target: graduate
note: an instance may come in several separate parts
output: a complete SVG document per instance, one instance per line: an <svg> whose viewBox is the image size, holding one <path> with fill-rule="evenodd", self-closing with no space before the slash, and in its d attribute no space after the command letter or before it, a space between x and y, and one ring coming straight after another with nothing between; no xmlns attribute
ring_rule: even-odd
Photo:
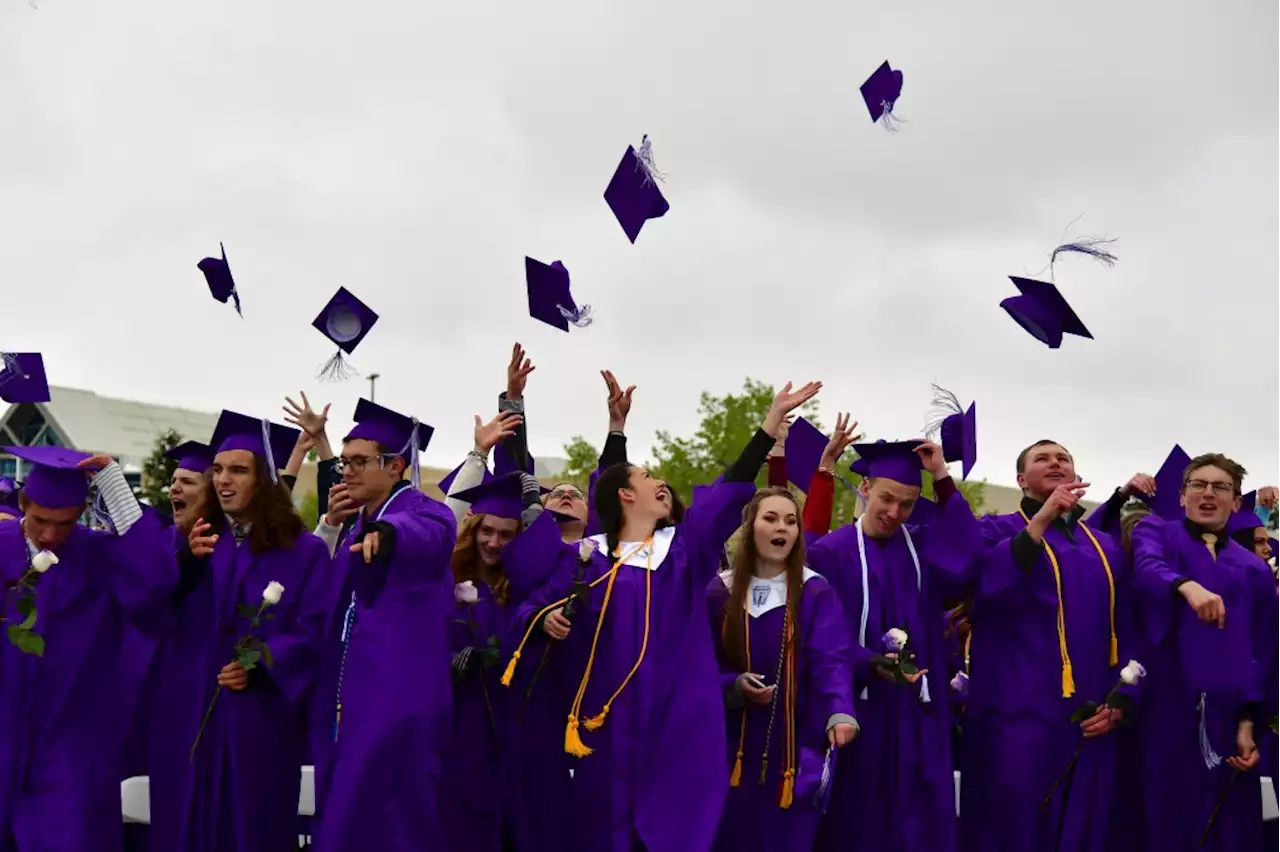
<svg viewBox="0 0 1280 852"><path fill-rule="evenodd" d="M822 538L809 549L809 564L836 589L853 631L852 682L861 732L858 742L838 762L831 804L821 824L814 850L867 850L871 852L946 852L955 847L955 815L948 704L948 650L943 638L943 600L962 584L964 569L981 549L981 538L972 511L948 473L941 446L926 440L854 445L860 457L851 468L864 478L859 488L867 505L859 520ZM921 497L923 470L932 474L939 500L937 515L926 528L906 525ZM874 663L878 654L910 652L919 671L899 678ZM905 650L884 640L891 630L906 632Z"/></svg>
<svg viewBox="0 0 1280 852"><path fill-rule="evenodd" d="M722 480L700 489L681 524L664 526L672 511L668 485L639 466L614 465L598 477L594 505L605 531L575 546L562 543L558 536L537 534L541 519L510 546L527 550L523 558L556 564L551 580L531 600L534 616L518 623L525 634L504 671L503 684L511 684L519 666L539 666L547 639L559 643L546 658L546 670L558 669L572 693L534 692L532 701L550 702L568 714L558 740L575 762L571 798L559 845L583 852L706 852L711 848L730 779L724 752L723 700L706 611L705 591L717 569L724 544L741 522L741 511L755 493L754 480L776 438L785 416L816 394L821 385L814 382L795 390L789 384L778 394L760 430ZM573 614L564 612L572 594Z"/></svg>
<svg viewBox="0 0 1280 852"><path fill-rule="evenodd" d="M126 631L134 628L154 638L166 599L177 578L172 560L163 558L161 524L153 512L141 509L119 466L109 458L58 447L5 447L3 451L32 464L20 494L21 521L0 522L0 571L5 587L4 608L10 631L20 627L21 643L9 635L0 642L0 767L0 848L15 852L119 849L122 845L120 776L121 760L139 686L127 659ZM97 494L96 503L114 532L93 531L78 523L88 504L90 474Z"/></svg>
<svg viewBox="0 0 1280 852"><path fill-rule="evenodd" d="M800 533L800 506L789 490L773 487L757 492L745 510L741 543L731 557L731 567L712 580L706 596L725 697L730 788L713 848L719 852L810 852L818 825L820 806L815 800L822 785L827 751L850 744L856 734L849 655L850 633L836 591L805 564L805 548Z"/></svg>
<svg viewBox="0 0 1280 852"><path fill-rule="evenodd" d="M1101 705L1119 682L1120 664L1136 655L1130 629L1130 564L1116 539L1079 521L1085 509L1078 503L1089 484L1078 480L1071 454L1055 441L1041 440L1021 452L1016 461L1017 481L1024 495L1018 512L981 518L985 549L975 563L971 627L969 695L965 713L960 815L960 848L966 852L997 850L1057 850L1061 852L1101 851L1107 836L1116 776L1115 728L1129 712L1104 706L1078 723L1071 718L1088 700Z"/></svg>
<svg viewBox="0 0 1280 852"><path fill-rule="evenodd" d="M265 852L296 843L298 798L305 739L305 705L314 690L326 604L328 556L324 543L304 529L276 467L296 441L297 431L230 411L222 412L209 445L215 449L203 503L219 509L224 520L215 527L208 516L197 518L177 559L182 577L171 595L170 624L153 661L149 764L152 797L150 847L155 852ZM242 660L234 649L251 634L266 645L255 662ZM267 615L252 624L254 612Z"/></svg>
<svg viewBox="0 0 1280 852"><path fill-rule="evenodd" d="M418 489L418 452L428 445L432 429L416 420L362 399L356 407L354 427L344 440L339 463L350 500L361 508L353 527L337 550L332 571L340 591L333 596L316 699L311 715L316 779L316 813L313 838L317 852L375 849L385 852L443 848L443 839L437 809L442 754L449 737L451 696L446 620L454 595L450 559L456 533L454 514Z"/></svg>
<svg viewBox="0 0 1280 852"><path fill-rule="evenodd" d="M1171 852L1201 848L1215 852L1262 848L1262 827L1258 745L1269 725L1267 675L1274 677L1274 661L1278 645L1276 592L1270 570L1257 556L1231 539L1228 529L1232 514L1241 508L1242 466L1223 455L1212 453L1193 458L1184 472L1179 498L1185 514L1181 521L1142 520L1133 531L1136 579L1142 626L1153 649L1142 720L1145 850Z"/></svg>

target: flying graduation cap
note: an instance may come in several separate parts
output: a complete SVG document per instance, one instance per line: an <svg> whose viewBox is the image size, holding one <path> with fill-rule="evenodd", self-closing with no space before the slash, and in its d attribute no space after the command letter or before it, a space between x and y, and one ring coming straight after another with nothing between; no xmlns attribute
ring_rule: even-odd
<svg viewBox="0 0 1280 852"><path fill-rule="evenodd" d="M1009 276L1021 295L1005 298L999 305L1027 332L1050 348L1056 349L1060 347L1065 333L1092 339L1091 334L1058 290L1054 284L1015 276Z"/></svg>
<svg viewBox="0 0 1280 852"><path fill-rule="evenodd" d="M941 445L945 462L962 462L962 478L966 480L976 461L976 402L971 403L966 411L955 394L933 383L932 420L926 426L925 435L937 435Z"/></svg>
<svg viewBox="0 0 1280 852"><path fill-rule="evenodd" d="M630 241L634 244L645 222L649 220L663 217L670 207L657 184L666 178L656 169L649 137L644 135L639 151L629 145L604 194L604 198Z"/></svg>
<svg viewBox="0 0 1280 852"><path fill-rule="evenodd" d="M238 314L243 318L240 299L226 256L225 249L220 242L221 258L207 257L201 260L197 265L205 278L212 296L219 302L225 304L231 299Z"/></svg>
<svg viewBox="0 0 1280 852"><path fill-rule="evenodd" d="M1 353L0 358L0 399L12 404L29 403L45 403L51 400L49 388L41 354L37 353Z"/></svg>
<svg viewBox="0 0 1280 852"><path fill-rule="evenodd" d="M1139 499L1148 504L1152 513L1165 521L1176 520L1184 514L1180 504L1180 496L1183 475L1192 458L1176 443L1154 477L1156 488L1155 496L1151 497L1141 493L1137 495Z"/></svg>
<svg viewBox="0 0 1280 852"><path fill-rule="evenodd" d="M344 287L340 287L311 324L338 347L337 352L322 366L318 377L340 382L348 377L348 365L343 356L352 354L380 317Z"/></svg>
<svg viewBox="0 0 1280 852"><path fill-rule="evenodd" d="M893 112L895 103L901 94L903 86L903 72L892 68L887 60L860 86L861 93L873 122L880 123L889 131L896 132L898 124L903 123Z"/></svg>
<svg viewBox="0 0 1280 852"><path fill-rule="evenodd" d="M571 294L569 272L559 260L547 265L526 256L525 266L530 315L534 318L565 332L569 331L570 324L584 329L592 323L591 306L586 304L578 307Z"/></svg>
<svg viewBox="0 0 1280 852"><path fill-rule="evenodd" d="M784 450L788 480L803 492L807 494L810 483L821 462L822 455L829 441L828 437L803 417L799 417L791 426L788 432ZM835 478L849 488L853 488L852 483L838 474Z"/></svg>

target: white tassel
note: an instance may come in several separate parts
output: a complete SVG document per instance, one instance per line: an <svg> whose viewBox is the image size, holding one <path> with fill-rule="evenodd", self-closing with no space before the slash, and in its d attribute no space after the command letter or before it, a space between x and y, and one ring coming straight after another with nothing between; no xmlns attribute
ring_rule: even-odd
<svg viewBox="0 0 1280 852"><path fill-rule="evenodd" d="M1222 759L1214 750L1209 740L1206 724L1206 695L1202 692L1199 702L1199 743L1201 752L1206 768L1211 770L1216 768L1222 763Z"/></svg>
<svg viewBox="0 0 1280 852"><path fill-rule="evenodd" d="M261 422L262 438L264 449L264 459L273 483L278 483L278 478L277 469L274 457L271 440L271 424L269 420L264 418Z"/></svg>

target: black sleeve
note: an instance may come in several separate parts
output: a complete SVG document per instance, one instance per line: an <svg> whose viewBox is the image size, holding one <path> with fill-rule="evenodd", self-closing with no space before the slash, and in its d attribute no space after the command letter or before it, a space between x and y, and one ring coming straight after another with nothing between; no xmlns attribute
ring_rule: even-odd
<svg viewBox="0 0 1280 852"><path fill-rule="evenodd" d="M184 540L177 554L177 562L179 573L179 580L170 594L170 603L176 606L183 602L200 584L207 570L209 562L208 557L198 557L191 553L188 542Z"/></svg>
<svg viewBox="0 0 1280 852"><path fill-rule="evenodd" d="M1262 731L1266 730L1267 723L1263 711L1263 706L1261 702L1245 702L1237 709L1237 722L1248 720L1254 722L1255 736L1255 743L1260 741L1264 735Z"/></svg>
<svg viewBox="0 0 1280 852"><path fill-rule="evenodd" d="M297 479L296 475L288 474L280 474L280 481L286 485L290 492L294 491Z"/></svg>
<svg viewBox="0 0 1280 852"><path fill-rule="evenodd" d="M1028 532L1024 529L1015 536L1010 545L1015 563L1023 572L1028 572L1033 568L1043 549L1041 544L1037 544L1030 536Z"/></svg>
<svg viewBox="0 0 1280 852"><path fill-rule="evenodd" d="M767 460L768 454L775 444L775 439L761 429L757 429L737 460L729 467L724 476L724 481L744 483L754 481Z"/></svg>
<svg viewBox="0 0 1280 852"><path fill-rule="evenodd" d="M610 432L607 437L598 462L598 469L602 471L617 464L628 463L626 435L621 432Z"/></svg>
<svg viewBox="0 0 1280 852"><path fill-rule="evenodd" d="M515 429L515 434L511 437L502 440L501 444L516 463L519 470L528 470L528 448L526 424L527 420L527 415L523 408L523 400L521 400L519 411L523 420ZM516 408L507 402L506 392L502 392L499 397L499 412L517 412Z"/></svg>
<svg viewBox="0 0 1280 852"><path fill-rule="evenodd" d="M385 565L390 563L393 555L395 543L395 526L383 521L379 521L374 523L366 525L366 531L377 531L380 535L378 550L375 561Z"/></svg>
<svg viewBox="0 0 1280 852"><path fill-rule="evenodd" d="M336 473L337 459L320 460L317 465L317 479L318 517L323 518L327 512L330 488L339 481Z"/></svg>

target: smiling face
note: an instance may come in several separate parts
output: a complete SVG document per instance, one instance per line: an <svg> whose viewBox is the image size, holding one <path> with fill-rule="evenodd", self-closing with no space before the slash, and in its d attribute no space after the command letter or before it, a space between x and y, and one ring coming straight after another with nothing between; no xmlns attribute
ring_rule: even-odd
<svg viewBox="0 0 1280 852"><path fill-rule="evenodd" d="M1270 544L1269 533L1265 527L1257 527L1253 529L1253 552L1265 561L1270 560L1272 553Z"/></svg>
<svg viewBox="0 0 1280 852"><path fill-rule="evenodd" d="M867 506L860 520L864 533L874 538L887 538L893 535L907 519L921 495L921 487L907 485L885 477L864 479L859 487Z"/></svg>
<svg viewBox="0 0 1280 852"><path fill-rule="evenodd" d="M588 508L585 495L577 486L567 483L557 484L544 498L544 506L560 514L572 517L580 521L586 521L588 517Z"/></svg>
<svg viewBox="0 0 1280 852"><path fill-rule="evenodd" d="M1190 520L1209 530L1218 530L1224 527L1230 515L1239 509L1241 500L1233 480L1229 472L1213 465L1187 469L1183 487L1180 493L1180 502Z"/></svg>
<svg viewBox="0 0 1280 852"><path fill-rule="evenodd" d="M491 568L499 564L503 549L512 541L519 531L520 524L518 520L503 518L491 515L482 515L475 531L475 544L478 560L485 568Z"/></svg>
<svg viewBox="0 0 1280 852"><path fill-rule="evenodd" d="M1024 493L1036 500L1044 501L1058 486L1076 481L1077 477L1072 456L1065 448L1058 444L1050 442L1044 442L1026 450L1017 477L1018 484Z"/></svg>
<svg viewBox="0 0 1280 852"><path fill-rule="evenodd" d="M227 450L217 454L211 472L211 479L220 507L225 514L234 517L243 516L247 511L251 501L257 478L257 460L252 452L245 450Z"/></svg>
<svg viewBox="0 0 1280 852"><path fill-rule="evenodd" d="M340 459L342 482L347 488L347 496L359 505L365 505L386 496L394 485L402 478L405 467L403 458L398 456L382 455L380 446L371 440L353 439L344 444Z"/></svg>
<svg viewBox="0 0 1280 852"><path fill-rule="evenodd" d="M189 531L197 520L204 514L204 501L208 480L207 474L177 467L171 479L169 494L174 521L181 530Z"/></svg>
<svg viewBox="0 0 1280 852"><path fill-rule="evenodd" d="M783 562L791 551L800 534L799 511L794 501L782 495L764 497L759 503L752 529L755 547L759 558L772 562Z"/></svg>
<svg viewBox="0 0 1280 852"><path fill-rule="evenodd" d="M624 506L640 515L658 520L669 516L672 508L670 489L663 480L652 477L646 469L632 466L629 473L628 487L620 490L620 497Z"/></svg>

